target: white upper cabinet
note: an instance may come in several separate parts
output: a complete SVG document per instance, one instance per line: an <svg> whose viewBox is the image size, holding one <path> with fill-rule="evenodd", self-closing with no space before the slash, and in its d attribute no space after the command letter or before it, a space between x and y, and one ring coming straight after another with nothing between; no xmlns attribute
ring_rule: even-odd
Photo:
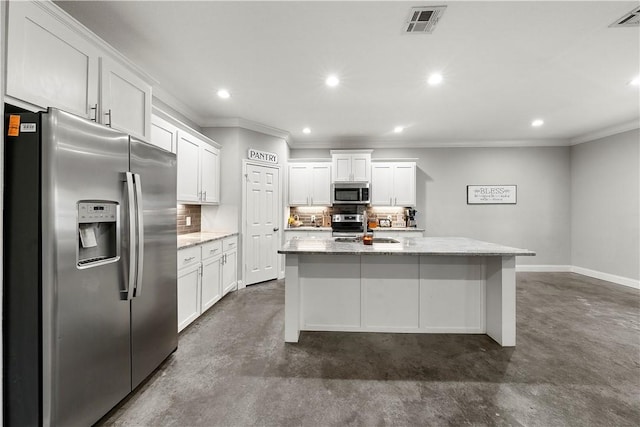
<svg viewBox="0 0 640 427"><path fill-rule="evenodd" d="M327 206L331 204L331 196L330 192L331 184L331 164L318 162L320 163L291 163L289 166L289 206Z"/></svg>
<svg viewBox="0 0 640 427"><path fill-rule="evenodd" d="M187 132L178 131L177 158L177 200L180 202L191 202L199 204L200 200L200 141Z"/></svg>
<svg viewBox="0 0 640 427"><path fill-rule="evenodd" d="M416 166L415 162L373 162L371 168L371 204L374 206L390 206L413 207L416 203Z"/></svg>
<svg viewBox="0 0 640 427"><path fill-rule="evenodd" d="M219 150L205 143L201 145L200 157L201 155L201 184L200 188L201 194L201 204L217 204L220 200L219 190L220 186L220 161Z"/></svg>
<svg viewBox="0 0 640 427"><path fill-rule="evenodd" d="M170 152L176 153L177 149L178 127L171 123L152 113L151 120L151 134L150 143Z"/></svg>
<svg viewBox="0 0 640 427"><path fill-rule="evenodd" d="M331 150L332 160L332 182L370 182L371 150L341 150L339 151Z"/></svg>
<svg viewBox="0 0 640 427"><path fill-rule="evenodd" d="M151 120L151 86L134 73L118 63L106 57L101 57L101 90L100 94L101 104L102 123L113 128L117 129L144 140L150 140Z"/></svg>
<svg viewBox="0 0 640 427"><path fill-rule="evenodd" d="M31 109L55 107L123 131L145 141L150 141L151 87L145 76L104 42L51 2L23 1L10 1L8 6L7 51L7 81L6 88L7 102Z"/></svg>
<svg viewBox="0 0 640 427"><path fill-rule="evenodd" d="M45 4L20 1L8 2L7 71L6 95L44 109L53 106L86 118L95 119L98 105L99 55L98 48L69 26L52 16Z"/></svg>
<svg viewBox="0 0 640 427"><path fill-rule="evenodd" d="M197 204L218 204L220 200L220 166L219 149L211 145L192 134L181 129L178 133L177 156L177 198L178 202Z"/></svg>

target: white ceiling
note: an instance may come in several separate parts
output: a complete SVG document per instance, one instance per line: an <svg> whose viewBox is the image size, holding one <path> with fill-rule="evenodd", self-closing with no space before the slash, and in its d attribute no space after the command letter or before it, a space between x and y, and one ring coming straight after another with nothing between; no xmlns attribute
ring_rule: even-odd
<svg viewBox="0 0 640 427"><path fill-rule="evenodd" d="M257 123L287 132L292 147L396 146L565 144L583 141L582 136L608 128L623 129L638 127L640 116L640 90L627 83L640 74L640 27L609 29L609 25L640 4L636 1L515 1L469 2L339 1L231 2L209 1L72 1L55 2L159 81L153 93L203 127L239 123ZM432 34L404 34L402 30L411 6L447 4L448 8ZM428 74L441 71L445 81L435 88L426 84ZM337 73L342 83L332 89L323 84L328 73ZM229 100L218 99L215 92L224 86L233 94ZM536 117L546 121L539 129L530 125ZM395 126L405 126L401 134L392 133ZM306 125L313 130L308 136L301 132Z"/></svg>

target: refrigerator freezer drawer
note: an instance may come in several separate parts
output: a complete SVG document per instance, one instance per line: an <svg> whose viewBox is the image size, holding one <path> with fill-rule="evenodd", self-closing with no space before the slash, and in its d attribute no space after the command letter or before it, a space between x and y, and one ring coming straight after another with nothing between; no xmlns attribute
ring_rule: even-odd
<svg viewBox="0 0 640 427"><path fill-rule="evenodd" d="M190 248L180 249L177 254L177 268L179 269L190 266L197 263L201 262L201 252L199 246L191 247Z"/></svg>

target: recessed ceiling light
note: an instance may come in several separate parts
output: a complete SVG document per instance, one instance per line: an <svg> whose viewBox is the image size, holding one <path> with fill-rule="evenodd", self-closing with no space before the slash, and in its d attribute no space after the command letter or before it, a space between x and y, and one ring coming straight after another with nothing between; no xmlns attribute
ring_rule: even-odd
<svg viewBox="0 0 640 427"><path fill-rule="evenodd" d="M544 123L544 121L540 119L535 119L537 120L533 120L531 124L532 127L539 127L543 125Z"/></svg>
<svg viewBox="0 0 640 427"><path fill-rule="evenodd" d="M311 132L310 128L306 127L301 131L305 134L310 134Z"/></svg>
<svg viewBox="0 0 640 427"><path fill-rule="evenodd" d="M441 74L437 73L434 73L429 76L427 81L429 85L436 85L440 84L443 80L443 76Z"/></svg>
<svg viewBox="0 0 640 427"><path fill-rule="evenodd" d="M397 126L394 128L394 132L396 133L400 133L405 129L401 126Z"/></svg>
<svg viewBox="0 0 640 427"><path fill-rule="evenodd" d="M221 98L225 99L230 98L231 95L229 91L225 89L221 89L217 91L217 95Z"/></svg>
<svg viewBox="0 0 640 427"><path fill-rule="evenodd" d="M338 85L340 81L338 77L335 75L329 75L325 81L325 82L327 86L334 87Z"/></svg>
<svg viewBox="0 0 640 427"><path fill-rule="evenodd" d="M636 77L632 79L629 83L629 85L636 86L640 86L640 76L636 76Z"/></svg>

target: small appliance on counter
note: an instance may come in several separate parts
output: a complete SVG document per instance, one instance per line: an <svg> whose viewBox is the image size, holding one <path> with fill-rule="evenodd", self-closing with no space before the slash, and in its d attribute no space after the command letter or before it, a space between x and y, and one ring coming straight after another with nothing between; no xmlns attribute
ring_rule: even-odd
<svg viewBox="0 0 640 427"><path fill-rule="evenodd" d="M417 225L415 218L417 211L414 209L407 209L405 210L406 222L406 227L410 227L414 228L418 226Z"/></svg>

